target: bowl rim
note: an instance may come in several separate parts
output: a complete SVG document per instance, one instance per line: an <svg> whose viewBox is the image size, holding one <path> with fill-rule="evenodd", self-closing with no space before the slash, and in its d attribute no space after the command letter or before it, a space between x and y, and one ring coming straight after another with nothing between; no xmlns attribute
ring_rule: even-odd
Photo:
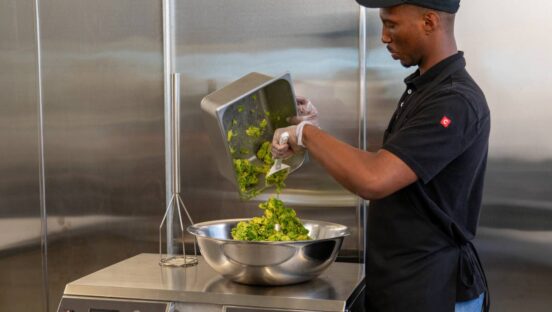
<svg viewBox="0 0 552 312"><path fill-rule="evenodd" d="M199 229L203 226L224 223L237 222L250 220L253 218L235 218L233 219L223 219L207 221L196 223L191 225L187 227L186 231L194 236L216 241L239 243L246 244L260 244L264 245L268 244L273 245L284 245L302 243L306 243L319 242L338 239L340 238L342 239L347 236L351 234L349 227L341 224L331 222L315 220L305 219L301 219L301 223L307 223L309 222L321 224L338 226L343 228L343 234L334 237L319 239L304 240L288 241L256 241L236 240L232 239L216 238L204 235L199 233Z"/></svg>

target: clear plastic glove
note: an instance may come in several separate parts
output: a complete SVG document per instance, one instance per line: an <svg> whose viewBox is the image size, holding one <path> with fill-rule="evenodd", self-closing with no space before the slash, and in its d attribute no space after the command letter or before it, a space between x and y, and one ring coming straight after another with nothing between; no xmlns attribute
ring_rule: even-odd
<svg viewBox="0 0 552 312"><path fill-rule="evenodd" d="M276 129L273 137L272 146L272 154L274 158L287 158L294 154L301 152L306 148L302 141L303 130L305 125L309 125L316 126L310 121L301 121L298 125L288 126L290 127ZM280 135L285 132L289 132L288 144L279 144L280 140Z"/></svg>
<svg viewBox="0 0 552 312"><path fill-rule="evenodd" d="M293 125L288 127L276 129L274 133L272 144L272 152L273 158L280 158L285 159L305 149L297 144L297 136L296 132L297 126ZM279 144L281 134L288 131L289 135L288 142L285 144Z"/></svg>
<svg viewBox="0 0 552 312"><path fill-rule="evenodd" d="M298 96L296 98L297 104L297 108L298 116L289 117L287 121L291 124L296 125L303 121L307 121L316 126L319 127L318 112L316 108L309 99L304 97Z"/></svg>

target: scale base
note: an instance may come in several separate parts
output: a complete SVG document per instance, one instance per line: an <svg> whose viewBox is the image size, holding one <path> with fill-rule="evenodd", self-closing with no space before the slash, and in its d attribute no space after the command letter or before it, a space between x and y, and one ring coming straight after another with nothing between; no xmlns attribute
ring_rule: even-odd
<svg viewBox="0 0 552 312"><path fill-rule="evenodd" d="M186 267L193 266L198 264L198 260L197 257L191 256L172 256L174 257L162 258L160 259L159 264L161 266L182 267Z"/></svg>

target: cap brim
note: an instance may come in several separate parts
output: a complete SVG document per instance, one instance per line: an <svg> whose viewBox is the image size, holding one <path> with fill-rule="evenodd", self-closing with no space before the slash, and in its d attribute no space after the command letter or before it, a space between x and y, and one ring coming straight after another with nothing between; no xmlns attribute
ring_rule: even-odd
<svg viewBox="0 0 552 312"><path fill-rule="evenodd" d="M404 3L404 0L355 0L361 5L370 8L383 8L395 6Z"/></svg>

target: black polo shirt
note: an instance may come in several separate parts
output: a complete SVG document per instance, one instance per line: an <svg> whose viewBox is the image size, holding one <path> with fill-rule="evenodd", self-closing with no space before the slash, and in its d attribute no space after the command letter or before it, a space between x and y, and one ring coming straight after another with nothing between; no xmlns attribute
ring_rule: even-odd
<svg viewBox="0 0 552 312"><path fill-rule="evenodd" d="M422 75L417 71L405 79L406 89L384 135L383 148L400 158L416 173L418 181L382 199L371 202L368 214L366 262L367 298L374 311L453 311L454 302L475 298L486 289L483 272L476 251L470 242L475 236L480 212L487 155L490 126L490 113L483 93L465 69L464 53L460 52L435 65Z"/></svg>

